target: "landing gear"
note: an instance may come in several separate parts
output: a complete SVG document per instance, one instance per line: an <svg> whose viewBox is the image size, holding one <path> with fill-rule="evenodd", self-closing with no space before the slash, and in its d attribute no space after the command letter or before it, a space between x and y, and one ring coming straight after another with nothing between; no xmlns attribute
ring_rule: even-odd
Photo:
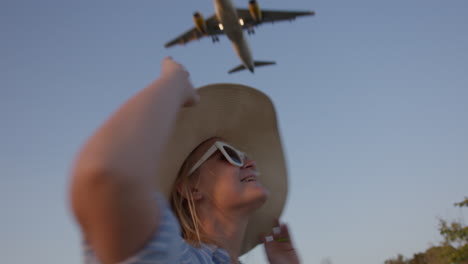
<svg viewBox="0 0 468 264"><path fill-rule="evenodd" d="M255 30L252 28L247 28L247 31L248 35L255 34Z"/></svg>
<svg viewBox="0 0 468 264"><path fill-rule="evenodd" d="M219 37L215 35L213 35L212 38L212 42L214 43L219 42Z"/></svg>

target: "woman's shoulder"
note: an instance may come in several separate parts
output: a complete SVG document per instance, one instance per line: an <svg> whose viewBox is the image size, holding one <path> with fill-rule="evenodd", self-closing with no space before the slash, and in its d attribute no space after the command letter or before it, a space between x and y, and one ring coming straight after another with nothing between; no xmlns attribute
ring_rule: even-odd
<svg viewBox="0 0 468 264"><path fill-rule="evenodd" d="M155 203L160 209L160 220L158 229L153 233L151 237L141 250L131 257L119 263L120 264L160 263L185 263L214 264L229 263L230 260L227 252L212 245L203 244L198 247L192 246L183 239L181 235L181 230L179 222L172 211L168 202L164 196L158 192L154 194ZM95 252L85 240L84 245L85 263L90 264L99 264Z"/></svg>
<svg viewBox="0 0 468 264"><path fill-rule="evenodd" d="M176 260L180 254L181 250L185 250L187 246L180 235L180 227L179 222L170 208L169 203L163 195L155 191L154 196L154 204L157 206L160 213L158 228L152 233L150 239L145 244L142 249L132 256L119 263L123 264L138 263L147 263L144 261L155 260L150 263L180 263ZM99 264L100 262L97 257L96 253L88 241L84 240L83 245L85 263L90 264Z"/></svg>

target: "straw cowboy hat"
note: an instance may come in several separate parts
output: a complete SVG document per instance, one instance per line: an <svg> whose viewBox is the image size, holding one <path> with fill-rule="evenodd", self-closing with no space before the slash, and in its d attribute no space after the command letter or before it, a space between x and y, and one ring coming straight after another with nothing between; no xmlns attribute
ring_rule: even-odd
<svg viewBox="0 0 468 264"><path fill-rule="evenodd" d="M260 180L263 186L269 190L270 194L267 202L251 216L241 250L242 255L259 244L262 233L266 234L271 232L273 226L274 218L281 216L286 200L288 187L286 164L277 124L275 110L271 100L263 93L251 87L243 85L223 83L207 85L197 89L200 99L199 103L193 107L180 109L178 116L169 140L165 148L162 165L158 175L164 175L159 179L158 187L168 200L172 186L183 163L190 153L201 143L213 137L219 137L241 150L249 154L256 162L258 168L261 173Z"/></svg>

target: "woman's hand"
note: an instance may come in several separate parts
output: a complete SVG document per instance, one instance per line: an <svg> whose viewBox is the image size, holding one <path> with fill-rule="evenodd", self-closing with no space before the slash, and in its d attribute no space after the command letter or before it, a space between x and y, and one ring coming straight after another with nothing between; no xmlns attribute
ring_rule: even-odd
<svg viewBox="0 0 468 264"><path fill-rule="evenodd" d="M283 223L280 223L276 218L275 222L275 226L270 234L269 234L263 238L266 253L270 264L299 264L300 262L297 254L292 242L287 225Z"/></svg>
<svg viewBox="0 0 468 264"><path fill-rule="evenodd" d="M180 64L173 60L172 57L167 57L162 60L161 75L161 79L165 79L174 82L174 86L178 87L181 91L183 100L183 106L187 106L186 107L195 105L199 101L199 97L194 88L190 80L188 71Z"/></svg>

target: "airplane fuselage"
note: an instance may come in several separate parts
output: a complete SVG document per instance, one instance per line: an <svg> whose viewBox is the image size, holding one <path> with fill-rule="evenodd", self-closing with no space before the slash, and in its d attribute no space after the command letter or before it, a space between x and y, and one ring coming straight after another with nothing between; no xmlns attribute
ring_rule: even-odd
<svg viewBox="0 0 468 264"><path fill-rule="evenodd" d="M223 30L232 43L234 49L244 65L247 68L252 72L254 71L254 65L252 55L248 44L244 36L244 34L238 18L236 9L230 0L214 0L214 3L217 17L220 22L223 26Z"/></svg>

